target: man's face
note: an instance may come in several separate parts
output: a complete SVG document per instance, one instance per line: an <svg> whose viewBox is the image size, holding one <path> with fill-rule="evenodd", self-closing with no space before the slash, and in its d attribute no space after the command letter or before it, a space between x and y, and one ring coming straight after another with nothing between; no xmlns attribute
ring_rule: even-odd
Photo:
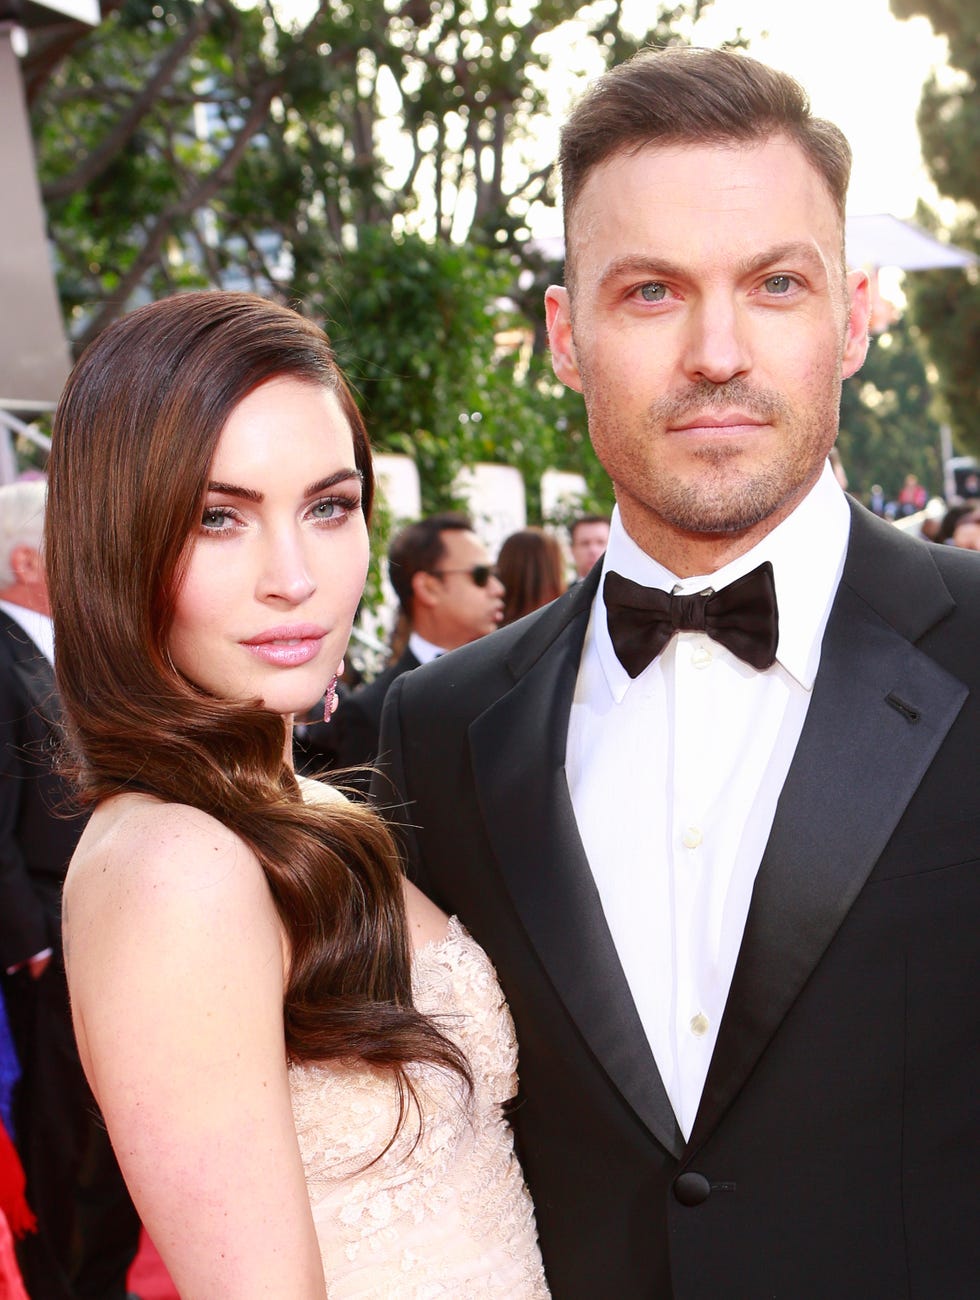
<svg viewBox="0 0 980 1300"><path fill-rule="evenodd" d="M445 553L437 565L437 580L426 588L432 595L432 603L429 607L434 627L433 642L447 650L469 643L496 629L503 615L504 587L496 576L491 575L484 586L479 586L472 577L472 570L478 566L492 567L492 561L486 548L476 535L469 531L452 529L440 533Z"/></svg>
<svg viewBox="0 0 980 1300"><path fill-rule="evenodd" d="M570 547L578 578L584 578L605 551L608 543L609 525L606 521L592 521L575 524Z"/></svg>
<svg viewBox="0 0 980 1300"><path fill-rule="evenodd" d="M653 555L704 559L703 542L742 539L744 551L790 513L817 479L837 432L841 378L855 372L866 353L867 281L863 274L842 275L839 217L824 182L795 143L777 136L749 146L652 147L612 158L590 174L571 217L568 254L574 272L572 301L565 289L550 288L546 300L554 367L560 379L584 394L595 452L613 480L625 527L637 543Z"/></svg>

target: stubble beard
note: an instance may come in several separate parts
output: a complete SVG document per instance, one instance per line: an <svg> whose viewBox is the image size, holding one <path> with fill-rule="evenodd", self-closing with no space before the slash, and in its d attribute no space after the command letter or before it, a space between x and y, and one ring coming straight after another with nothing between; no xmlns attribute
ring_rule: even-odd
<svg viewBox="0 0 980 1300"><path fill-rule="evenodd" d="M651 403L638 435L619 445L619 454L606 466L617 487L617 496L628 495L672 529L688 534L729 536L753 529L800 499L815 480L836 431L836 413L832 433L825 432L828 411L812 412L801 425L800 416L777 392L754 389L737 377L719 386L704 380L691 385L682 396L666 396ZM667 437L666 430L695 415L734 409L784 431L785 441L776 455L762 465L746 465L741 447L714 440L688 449L690 458L704 467L704 473L687 476L665 472L644 454L649 440ZM591 428L609 430L599 405L589 411ZM607 448L620 442L615 433L606 443Z"/></svg>

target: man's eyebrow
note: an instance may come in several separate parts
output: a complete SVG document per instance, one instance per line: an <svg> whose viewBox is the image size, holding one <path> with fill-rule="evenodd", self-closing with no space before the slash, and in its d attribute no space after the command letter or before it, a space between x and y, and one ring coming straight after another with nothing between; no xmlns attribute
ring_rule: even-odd
<svg viewBox="0 0 980 1300"><path fill-rule="evenodd" d="M740 267L743 274L749 274L784 263L804 263L808 266L826 271L826 263L812 243L803 240L786 242L765 250L743 262Z"/></svg>
<svg viewBox="0 0 980 1300"><path fill-rule="evenodd" d="M687 279L690 275L689 268L666 258L644 253L629 253L613 260L601 271L600 284L627 279L648 279L653 282L663 279ZM825 270L826 266L817 249L807 240L785 242L764 250L735 265L737 273L742 276L785 262L804 263L808 266Z"/></svg>
<svg viewBox="0 0 980 1300"><path fill-rule="evenodd" d="M310 484L304 489L304 496L314 496L342 482L356 480L359 484L363 484L363 474L355 468L344 468ZM209 481L207 489L209 493L236 498L259 504L264 500L264 493L238 485L217 481Z"/></svg>
<svg viewBox="0 0 980 1300"><path fill-rule="evenodd" d="M647 254L626 254L611 261L600 273L600 285L614 280L647 278L654 280L665 278L685 278L687 273L683 267L665 259Z"/></svg>

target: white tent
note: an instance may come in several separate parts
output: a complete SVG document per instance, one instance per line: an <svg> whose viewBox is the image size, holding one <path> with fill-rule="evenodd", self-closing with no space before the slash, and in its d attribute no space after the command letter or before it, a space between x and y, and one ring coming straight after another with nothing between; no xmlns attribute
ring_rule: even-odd
<svg viewBox="0 0 980 1300"><path fill-rule="evenodd" d="M896 268L908 271L944 268L964 268L977 263L976 256L964 249L941 241L914 223L889 214L847 216L846 221L846 248L848 264L853 267Z"/></svg>
<svg viewBox="0 0 980 1300"><path fill-rule="evenodd" d="M914 223L886 214L853 215L846 217L846 243L848 264L854 267L895 268L906 270L920 270L942 268L964 268L977 263L976 256L964 249L941 241ZM564 253L564 243L560 234L534 239L530 246L550 260L560 260Z"/></svg>

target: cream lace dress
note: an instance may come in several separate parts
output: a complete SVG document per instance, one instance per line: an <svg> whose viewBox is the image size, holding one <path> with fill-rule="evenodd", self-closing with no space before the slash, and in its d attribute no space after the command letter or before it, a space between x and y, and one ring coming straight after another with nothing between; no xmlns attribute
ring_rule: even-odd
<svg viewBox="0 0 980 1300"><path fill-rule="evenodd" d="M454 917L444 938L415 950L412 977L414 1000L465 1051L473 1077L473 1092L469 1095L456 1075L422 1063L408 1067L423 1115L411 1108L395 1142L385 1151L397 1124L398 1095L390 1075L359 1064L293 1065L290 1070L292 1105L330 1300L436 1300L443 1297L548 1300L532 1209L502 1107L517 1092L516 1043L512 1022L491 962Z"/></svg>

